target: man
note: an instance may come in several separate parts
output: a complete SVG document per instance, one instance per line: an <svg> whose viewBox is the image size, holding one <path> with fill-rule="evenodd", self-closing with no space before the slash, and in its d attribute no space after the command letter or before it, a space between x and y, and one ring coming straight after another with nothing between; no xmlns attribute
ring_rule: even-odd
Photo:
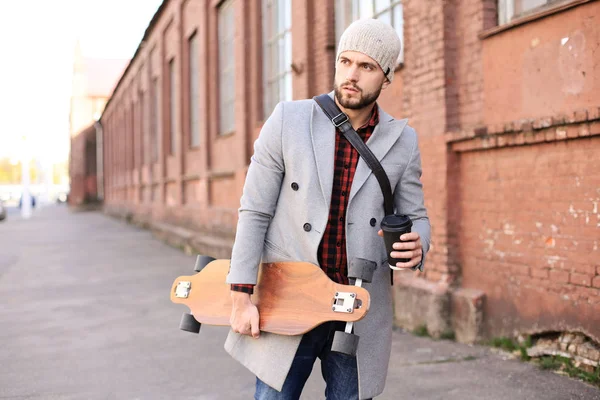
<svg viewBox="0 0 600 400"><path fill-rule="evenodd" d="M321 359L327 399L366 399L380 394L384 387L390 355L393 316L389 266L382 234L378 227L384 215L382 192L375 176L348 141L337 130L313 99L280 103L265 123L255 145L242 196L236 237L227 282L231 284L233 304L230 333L225 344L226 350L257 376L255 399L298 399L317 356ZM333 97L338 105L349 117L351 124L381 162L393 188L395 212L408 215L413 222L413 229L394 245L393 257L411 259L396 266L408 269L421 267L429 245L430 227L423 201L420 155L415 131L407 125L407 120L396 121L375 104L381 90L387 88L392 81L401 43L394 29L381 21L370 19L353 22L342 35L338 48ZM347 270L349 261L356 257L377 262L378 266L371 283L363 286L370 292L371 306L368 315L356 324L354 333L360 337L356 358L330 351L335 330L344 330L344 323L326 323L301 336L284 336L260 332L258 311L250 298L260 262L287 261L305 261L320 265L330 278L339 283L348 284Z"/></svg>

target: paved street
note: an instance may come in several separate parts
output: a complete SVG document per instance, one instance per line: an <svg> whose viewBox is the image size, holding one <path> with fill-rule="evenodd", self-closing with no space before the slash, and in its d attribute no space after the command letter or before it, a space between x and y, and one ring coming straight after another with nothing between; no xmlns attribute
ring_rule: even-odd
<svg viewBox="0 0 600 400"><path fill-rule="evenodd" d="M16 206L11 204L9 205L5 204L7 218L11 219L20 217L20 209Z"/></svg>
<svg viewBox="0 0 600 400"><path fill-rule="evenodd" d="M186 308L169 302L169 289L175 277L192 273L194 258L153 239L150 233L95 212L72 213L64 206L52 206L37 210L29 221L14 215L0 224L0 399L251 399L253 394L254 378L227 355L222 347L227 329L203 326L199 336L178 330L179 318ZM530 399L600 399L600 391L592 386L513 360L507 360L487 348L421 338L397 331L394 335L393 355L386 393L377 399L461 399L521 400ZM322 399L323 388L318 363L304 393L303 399Z"/></svg>

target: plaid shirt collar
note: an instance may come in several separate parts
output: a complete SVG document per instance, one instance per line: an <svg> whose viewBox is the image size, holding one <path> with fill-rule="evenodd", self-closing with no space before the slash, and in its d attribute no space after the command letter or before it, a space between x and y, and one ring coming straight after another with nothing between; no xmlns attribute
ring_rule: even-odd
<svg viewBox="0 0 600 400"><path fill-rule="evenodd" d="M379 120L379 115L378 106L376 102L373 106L370 116L369 120L358 129L357 131L361 131L367 128L373 128L378 124Z"/></svg>

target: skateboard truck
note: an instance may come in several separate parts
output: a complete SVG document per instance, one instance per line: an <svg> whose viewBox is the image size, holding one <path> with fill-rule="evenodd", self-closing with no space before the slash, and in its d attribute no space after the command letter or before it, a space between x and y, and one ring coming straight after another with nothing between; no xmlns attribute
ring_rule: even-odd
<svg viewBox="0 0 600 400"><path fill-rule="evenodd" d="M355 307L356 299L356 293L346 292L336 292L333 303L332 310L339 313L352 313Z"/></svg>
<svg viewBox="0 0 600 400"><path fill-rule="evenodd" d="M187 281L180 281L177 285L175 292L175 296L178 298L188 298L189 293L191 289L191 282Z"/></svg>
<svg viewBox="0 0 600 400"><path fill-rule="evenodd" d="M354 322L347 322L344 331L336 331L333 339L331 351L334 351L352 356L356 356L357 346L358 346L359 336L352 334ZM378 265L375 262L358 258L356 258L351 260L347 277L356 279L353 286L362 287L363 281L367 283L371 282L373 277L374 272ZM352 299L352 307L346 307L346 312L351 312L354 308L354 299Z"/></svg>
<svg viewBox="0 0 600 400"><path fill-rule="evenodd" d="M180 329L189 332L198 334L201 327L201 324L196 320L192 314L184 313L182 316L180 323ZM187 299L191 290L191 281L179 281L175 290L175 297ZM215 260L214 258L208 256L198 255L196 261L194 269L195 272L201 272L203 268L211 262Z"/></svg>

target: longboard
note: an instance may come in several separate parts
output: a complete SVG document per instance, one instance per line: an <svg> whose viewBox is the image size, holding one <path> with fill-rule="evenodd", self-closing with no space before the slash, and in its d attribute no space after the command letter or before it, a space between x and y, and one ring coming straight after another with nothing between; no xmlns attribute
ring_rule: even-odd
<svg viewBox="0 0 600 400"><path fill-rule="evenodd" d="M327 321L355 322L363 318L370 308L370 297L368 291L361 287L335 283L316 265L305 262L278 262L274 263L264 263L259 266L258 281L251 299L258 309L260 317L259 327L261 331L285 335L297 335L302 334ZM192 276L179 276L173 283L170 297L172 302L188 306L194 318L201 324L228 326L232 308L230 285L225 282L229 269L229 260L222 259L210 262L199 272Z"/></svg>

